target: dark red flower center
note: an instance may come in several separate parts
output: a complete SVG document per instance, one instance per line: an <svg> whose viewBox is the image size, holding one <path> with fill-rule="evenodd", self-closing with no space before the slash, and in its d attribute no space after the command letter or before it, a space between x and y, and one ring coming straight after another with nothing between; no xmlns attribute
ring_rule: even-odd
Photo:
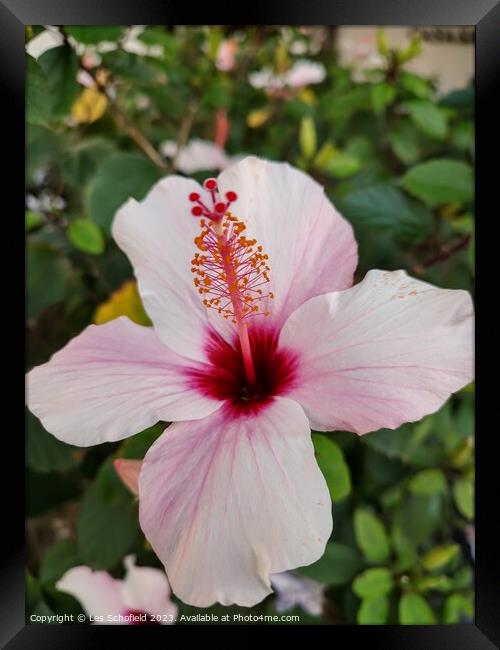
<svg viewBox="0 0 500 650"><path fill-rule="evenodd" d="M129 622L130 625L159 625L161 624L158 620L153 620L153 616L151 614L138 610L133 609L129 609L124 612L123 616L129 617L130 615L131 619Z"/></svg>
<svg viewBox="0 0 500 650"><path fill-rule="evenodd" d="M207 353L210 364L204 371L194 370L191 374L194 386L208 396L222 400L228 400L233 409L243 413L256 410L269 403L274 397L286 394L292 388L296 376L297 358L292 351L278 347L278 335L273 329L255 325L249 328L249 337L255 371L256 379L253 385L249 384L245 371L239 338L236 334L232 343L227 342L215 332L211 332L207 345Z"/></svg>

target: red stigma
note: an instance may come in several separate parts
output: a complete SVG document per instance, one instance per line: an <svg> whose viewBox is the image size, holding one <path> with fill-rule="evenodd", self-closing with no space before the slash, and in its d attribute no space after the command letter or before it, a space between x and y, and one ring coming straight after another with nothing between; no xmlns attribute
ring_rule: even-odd
<svg viewBox="0 0 500 650"><path fill-rule="evenodd" d="M210 178L204 181L203 188L209 192L209 196L207 200L203 200L198 192L190 192L188 196L189 201L196 204L191 210L191 214L196 217L203 216L216 223L220 222L222 218L227 212L231 204L238 199L235 191L229 191L225 193L226 200L221 200L216 179Z"/></svg>
<svg viewBox="0 0 500 650"><path fill-rule="evenodd" d="M214 178L210 178L205 180L203 184L204 188L210 191L216 190L217 188L217 182Z"/></svg>

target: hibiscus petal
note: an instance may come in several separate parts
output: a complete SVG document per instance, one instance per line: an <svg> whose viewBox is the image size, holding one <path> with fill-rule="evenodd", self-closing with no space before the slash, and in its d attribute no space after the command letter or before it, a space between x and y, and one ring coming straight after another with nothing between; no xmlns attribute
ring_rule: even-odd
<svg viewBox="0 0 500 650"><path fill-rule="evenodd" d="M192 216L188 197L191 192L204 192L196 182L179 176L169 176L158 182L141 203L131 198L121 207L114 218L112 233L118 245L126 254L132 263L138 283L138 288L148 314L160 339L172 350L181 355L202 361L205 357L206 330L211 318L193 284L193 275L191 271L191 261L196 248L193 239L200 234L199 220ZM224 319L217 318L214 325L221 333L227 330L228 326Z"/></svg>
<svg viewBox="0 0 500 650"><path fill-rule="evenodd" d="M138 460L118 458L113 461L114 467L121 480L124 484L134 495L138 496L138 479L142 464L142 461Z"/></svg>
<svg viewBox="0 0 500 650"><path fill-rule="evenodd" d="M134 434L162 420L168 421L202 418L217 409L221 403L189 388L189 378L185 374L188 361L167 349L156 336L152 328L136 325L124 316L102 325L91 325L52 357L48 362L31 370L27 377L27 395L28 407L42 422L45 428L59 439L78 446L87 446L109 441L116 441Z"/></svg>
<svg viewBox="0 0 500 650"><path fill-rule="evenodd" d="M109 615L115 616L124 612L126 608L121 595L122 585L121 581L114 578L105 571L93 571L87 566L82 565L73 568L66 572L56 584L56 588L60 591L68 593L75 597L81 604L89 616L107 617ZM105 624L109 624L109 621L101 621Z"/></svg>
<svg viewBox="0 0 500 650"><path fill-rule="evenodd" d="M299 374L296 387L289 395L302 405L314 430L348 430L362 434L384 427L393 429L405 422L415 421L437 410L451 394L470 382L473 377L473 307L470 295L466 291L440 289L429 284L409 277L404 271L384 272L375 270L369 272L361 283L346 291L324 295L310 300L294 312L280 332L280 345L292 347L299 355Z"/></svg>
<svg viewBox="0 0 500 650"><path fill-rule="evenodd" d="M139 567L135 565L135 557L131 555L125 558L126 575L122 584L122 593L124 602L130 609L158 616L169 616L175 617L177 613L177 607L170 599L171 590L165 573L161 570L150 567Z"/></svg>
<svg viewBox="0 0 500 650"><path fill-rule="evenodd" d="M176 169L186 174L191 174L205 170L218 170L227 167L229 160L223 149L213 142L199 139L192 139L187 145L178 151L177 144L173 141L167 141L162 144L161 150L163 154L175 160ZM189 204L185 203L185 214L189 215Z"/></svg>
<svg viewBox="0 0 500 650"><path fill-rule="evenodd" d="M269 305L273 321L279 326L298 307L309 298L328 292L341 290L351 286L357 262L357 246L351 225L339 214L325 195L322 187L306 174L284 163L271 162L252 157L248 157L219 174L219 185L222 193L233 189L239 197L231 208L232 213L247 224L249 237L255 237L269 257L271 283L275 298Z"/></svg>
<svg viewBox="0 0 500 650"><path fill-rule="evenodd" d="M314 616L321 615L323 607L323 597L325 586L304 576L299 575L291 571L271 575L271 583L277 597L275 606L277 611L281 613L293 608L300 605L305 611Z"/></svg>
<svg viewBox="0 0 500 650"><path fill-rule="evenodd" d="M332 528L330 497L327 486L315 460L308 422L300 405L286 398L278 398L265 407L238 417L227 406L201 422L178 423L171 425L146 453L139 481L140 522L146 536L164 564L174 593L188 604L204 607L217 601L224 605L235 603L250 607L271 593L270 574L315 562L323 553Z"/></svg>

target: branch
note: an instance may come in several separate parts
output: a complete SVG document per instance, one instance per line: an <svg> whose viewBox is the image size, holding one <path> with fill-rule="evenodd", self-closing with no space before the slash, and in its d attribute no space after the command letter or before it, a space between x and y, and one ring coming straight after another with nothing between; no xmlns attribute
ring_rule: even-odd
<svg viewBox="0 0 500 650"><path fill-rule="evenodd" d="M457 252L467 247L470 241L470 235L465 235L465 236L446 245L442 245L438 253L426 261L421 264L416 264L411 271L417 274L422 274L429 268L448 259Z"/></svg>
<svg viewBox="0 0 500 650"><path fill-rule="evenodd" d="M104 93L108 100L112 116L119 129L122 129L135 143L152 162L159 168L163 170L167 170L167 164L160 155L155 148L136 126L129 121L127 117L110 96L109 92L101 86L97 87ZM94 75L90 75L95 79Z"/></svg>

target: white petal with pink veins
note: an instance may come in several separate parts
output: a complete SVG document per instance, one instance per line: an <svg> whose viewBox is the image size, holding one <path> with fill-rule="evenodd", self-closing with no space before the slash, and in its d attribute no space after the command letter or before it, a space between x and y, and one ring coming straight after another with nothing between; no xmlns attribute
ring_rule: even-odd
<svg viewBox="0 0 500 650"><path fill-rule="evenodd" d="M171 593L167 578L163 570L145 566L136 566L134 556L130 555L124 559L126 574L122 584L122 593L125 604L131 609L161 617L165 616L176 617L178 607L170 599ZM161 621L171 623L174 621Z"/></svg>
<svg viewBox="0 0 500 650"><path fill-rule="evenodd" d="M174 160L176 169L186 174L190 174L205 170L218 170L226 168L229 163L229 159L224 150L219 146L210 141L198 139L191 139L188 144L179 150L175 141L165 141L161 146L161 150L164 155ZM187 213L189 216L189 206L187 206Z"/></svg>
<svg viewBox="0 0 500 650"><path fill-rule="evenodd" d="M124 316L102 325L91 325L52 357L48 362L31 370L27 377L27 401L29 409L40 419L47 430L61 440L74 445L88 446L108 441L116 441L134 434L162 420L166 421L202 418L219 407L219 402L191 389L185 375L187 365L194 366L192 362L171 352L157 337L152 328L139 326Z"/></svg>
<svg viewBox="0 0 500 650"><path fill-rule="evenodd" d="M326 71L323 65L314 61L304 60L296 62L292 68L286 73L285 78L287 85L294 87L301 87L313 84L321 83L326 77Z"/></svg>
<svg viewBox="0 0 500 650"><path fill-rule="evenodd" d="M314 562L322 555L332 529L331 504L328 489L316 462L307 419L299 405L285 398L278 398L264 408L238 418L226 407L201 422L178 423L171 425L146 453L139 481L140 522L147 538L166 567L168 578L175 594L188 604L204 607L217 601L224 605L235 603L250 607L271 593L270 574Z"/></svg>
<svg viewBox="0 0 500 650"><path fill-rule="evenodd" d="M415 421L437 410L451 394L469 383L473 377L473 306L469 293L459 290L445 290L407 276L404 271L385 272L376 270L368 273L362 282L346 291L324 295L310 300L294 312L281 331L280 345L289 346L299 354L299 374L296 387L289 395L302 404L314 430L348 430L363 434L383 427L395 428L406 422Z"/></svg>
<svg viewBox="0 0 500 650"><path fill-rule="evenodd" d="M239 198L231 207L231 212L248 225L248 237L255 237L269 257L271 286L276 298L268 303L272 321L279 325L298 307L307 299L331 291L344 289L351 286L354 272L357 264L357 246L351 226L336 210L324 193L323 188L306 174L284 163L266 161L253 157L248 157L219 174L219 183L222 193L233 189Z"/></svg>
<svg viewBox="0 0 500 650"><path fill-rule="evenodd" d="M105 571L93 571L87 566L77 566L67 571L57 583L56 588L60 591L69 593L79 601L89 616L96 617L116 616L123 613L126 608L122 596L122 582L114 578ZM111 621L103 621L109 625Z"/></svg>
<svg viewBox="0 0 500 650"><path fill-rule="evenodd" d="M133 459L116 458L113 462L115 470L124 484L134 495L138 496L138 479L142 464L142 461Z"/></svg>
<svg viewBox="0 0 500 650"><path fill-rule="evenodd" d="M277 597L275 606L277 611L281 613L290 610L297 606L301 606L306 612L314 616L321 615L323 607L323 598L325 589L325 585L291 571L271 575L271 583Z"/></svg>

